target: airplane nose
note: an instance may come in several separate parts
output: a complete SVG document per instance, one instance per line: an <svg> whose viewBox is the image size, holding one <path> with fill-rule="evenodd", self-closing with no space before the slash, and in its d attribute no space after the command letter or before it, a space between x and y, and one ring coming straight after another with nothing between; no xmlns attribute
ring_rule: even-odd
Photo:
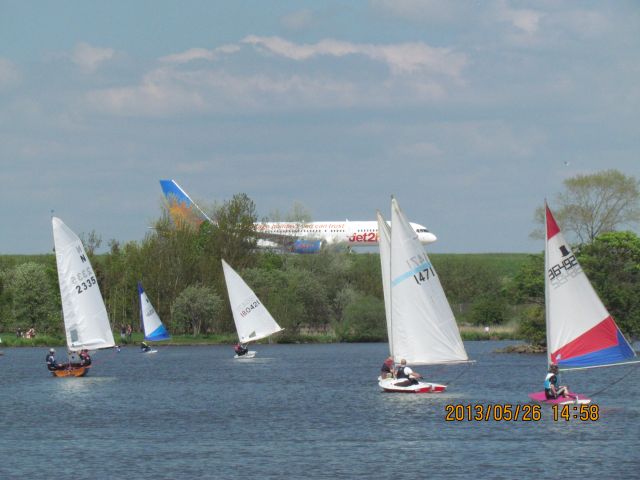
<svg viewBox="0 0 640 480"><path fill-rule="evenodd" d="M433 243L437 240L437 236L431 232L421 233L422 238L421 239L421 243L426 244Z"/></svg>

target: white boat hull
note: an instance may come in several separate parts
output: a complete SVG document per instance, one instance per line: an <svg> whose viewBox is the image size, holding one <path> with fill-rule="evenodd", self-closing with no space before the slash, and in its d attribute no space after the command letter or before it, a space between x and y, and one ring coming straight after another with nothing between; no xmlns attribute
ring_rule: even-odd
<svg viewBox="0 0 640 480"><path fill-rule="evenodd" d="M142 353L146 354L150 354L157 353L158 351L154 349L147 351L142 351Z"/></svg>
<svg viewBox="0 0 640 480"><path fill-rule="evenodd" d="M256 351L248 351L247 353L241 356L238 356L237 353L234 357L234 359L242 360L243 359L250 359L255 357L257 353Z"/></svg>
<svg viewBox="0 0 640 480"><path fill-rule="evenodd" d="M446 385L422 381L422 380L415 384L405 386L402 380L391 378L379 379L379 385L385 392L396 393L443 393L446 389Z"/></svg>

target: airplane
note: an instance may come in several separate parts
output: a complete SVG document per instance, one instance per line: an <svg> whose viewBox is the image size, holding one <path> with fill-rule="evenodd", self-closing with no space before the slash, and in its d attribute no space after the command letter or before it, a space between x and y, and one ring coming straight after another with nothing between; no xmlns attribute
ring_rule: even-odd
<svg viewBox="0 0 640 480"><path fill-rule="evenodd" d="M257 237L257 246L261 248L281 249L283 247L294 253L318 253L324 245L345 244L350 247L369 246L373 247L378 245L378 226L377 221L346 221L284 222L258 222L254 224ZM206 220L211 223L216 224L205 213L174 180L159 180L164 195L168 203L169 211L174 223L186 223L197 225ZM420 224L410 223L422 244L429 244L436 241L437 237Z"/></svg>

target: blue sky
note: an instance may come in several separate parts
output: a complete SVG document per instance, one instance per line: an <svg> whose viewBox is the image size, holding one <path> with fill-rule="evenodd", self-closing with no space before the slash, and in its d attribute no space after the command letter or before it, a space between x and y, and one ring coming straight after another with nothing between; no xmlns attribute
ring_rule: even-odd
<svg viewBox="0 0 640 480"><path fill-rule="evenodd" d="M439 238L431 252L540 252L541 242L529 239L535 208L561 191L563 179L612 167L640 179L640 4L632 1L609 2L372 0L368 1L199 1L29 2L0 0L0 198L5 226L0 231L0 253L39 253L52 251L51 210L78 233L96 230L104 239L141 240L161 209L160 178L174 178L203 205L223 201L242 191L256 202L260 217L290 210L295 202L303 204L315 220L374 220L376 208L389 215L390 195L395 194L410 220L428 226Z"/></svg>

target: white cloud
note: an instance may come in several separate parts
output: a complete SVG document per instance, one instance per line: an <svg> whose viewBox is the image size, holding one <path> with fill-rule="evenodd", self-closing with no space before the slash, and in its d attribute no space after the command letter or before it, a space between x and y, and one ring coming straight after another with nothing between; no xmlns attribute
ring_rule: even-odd
<svg viewBox="0 0 640 480"><path fill-rule="evenodd" d="M239 46L230 44L231 45L224 45L211 50L209 50L202 48L193 48L180 53L168 55L160 58L159 60L164 63L181 64L190 62L196 60L203 60L212 61L218 58L222 54L229 54L237 52L240 48Z"/></svg>
<svg viewBox="0 0 640 480"><path fill-rule="evenodd" d="M99 68L101 64L113 58L115 54L114 50L110 48L106 48L94 47L86 43L82 42L77 44L71 57L72 61L82 69L87 72L92 72Z"/></svg>
<svg viewBox="0 0 640 480"><path fill-rule="evenodd" d="M0 89L8 88L18 83L21 76L19 71L15 65L10 61L0 57Z"/></svg>
<svg viewBox="0 0 640 480"><path fill-rule="evenodd" d="M322 55L340 57L348 55L362 55L374 60L384 62L394 74L407 74L419 72L435 73L458 79L467 63L467 56L447 48L431 47L421 42L382 45L366 44L360 44L330 39L326 39L314 44L296 44L278 37L263 37L251 35L244 38L243 42L276 55L299 61Z"/></svg>

